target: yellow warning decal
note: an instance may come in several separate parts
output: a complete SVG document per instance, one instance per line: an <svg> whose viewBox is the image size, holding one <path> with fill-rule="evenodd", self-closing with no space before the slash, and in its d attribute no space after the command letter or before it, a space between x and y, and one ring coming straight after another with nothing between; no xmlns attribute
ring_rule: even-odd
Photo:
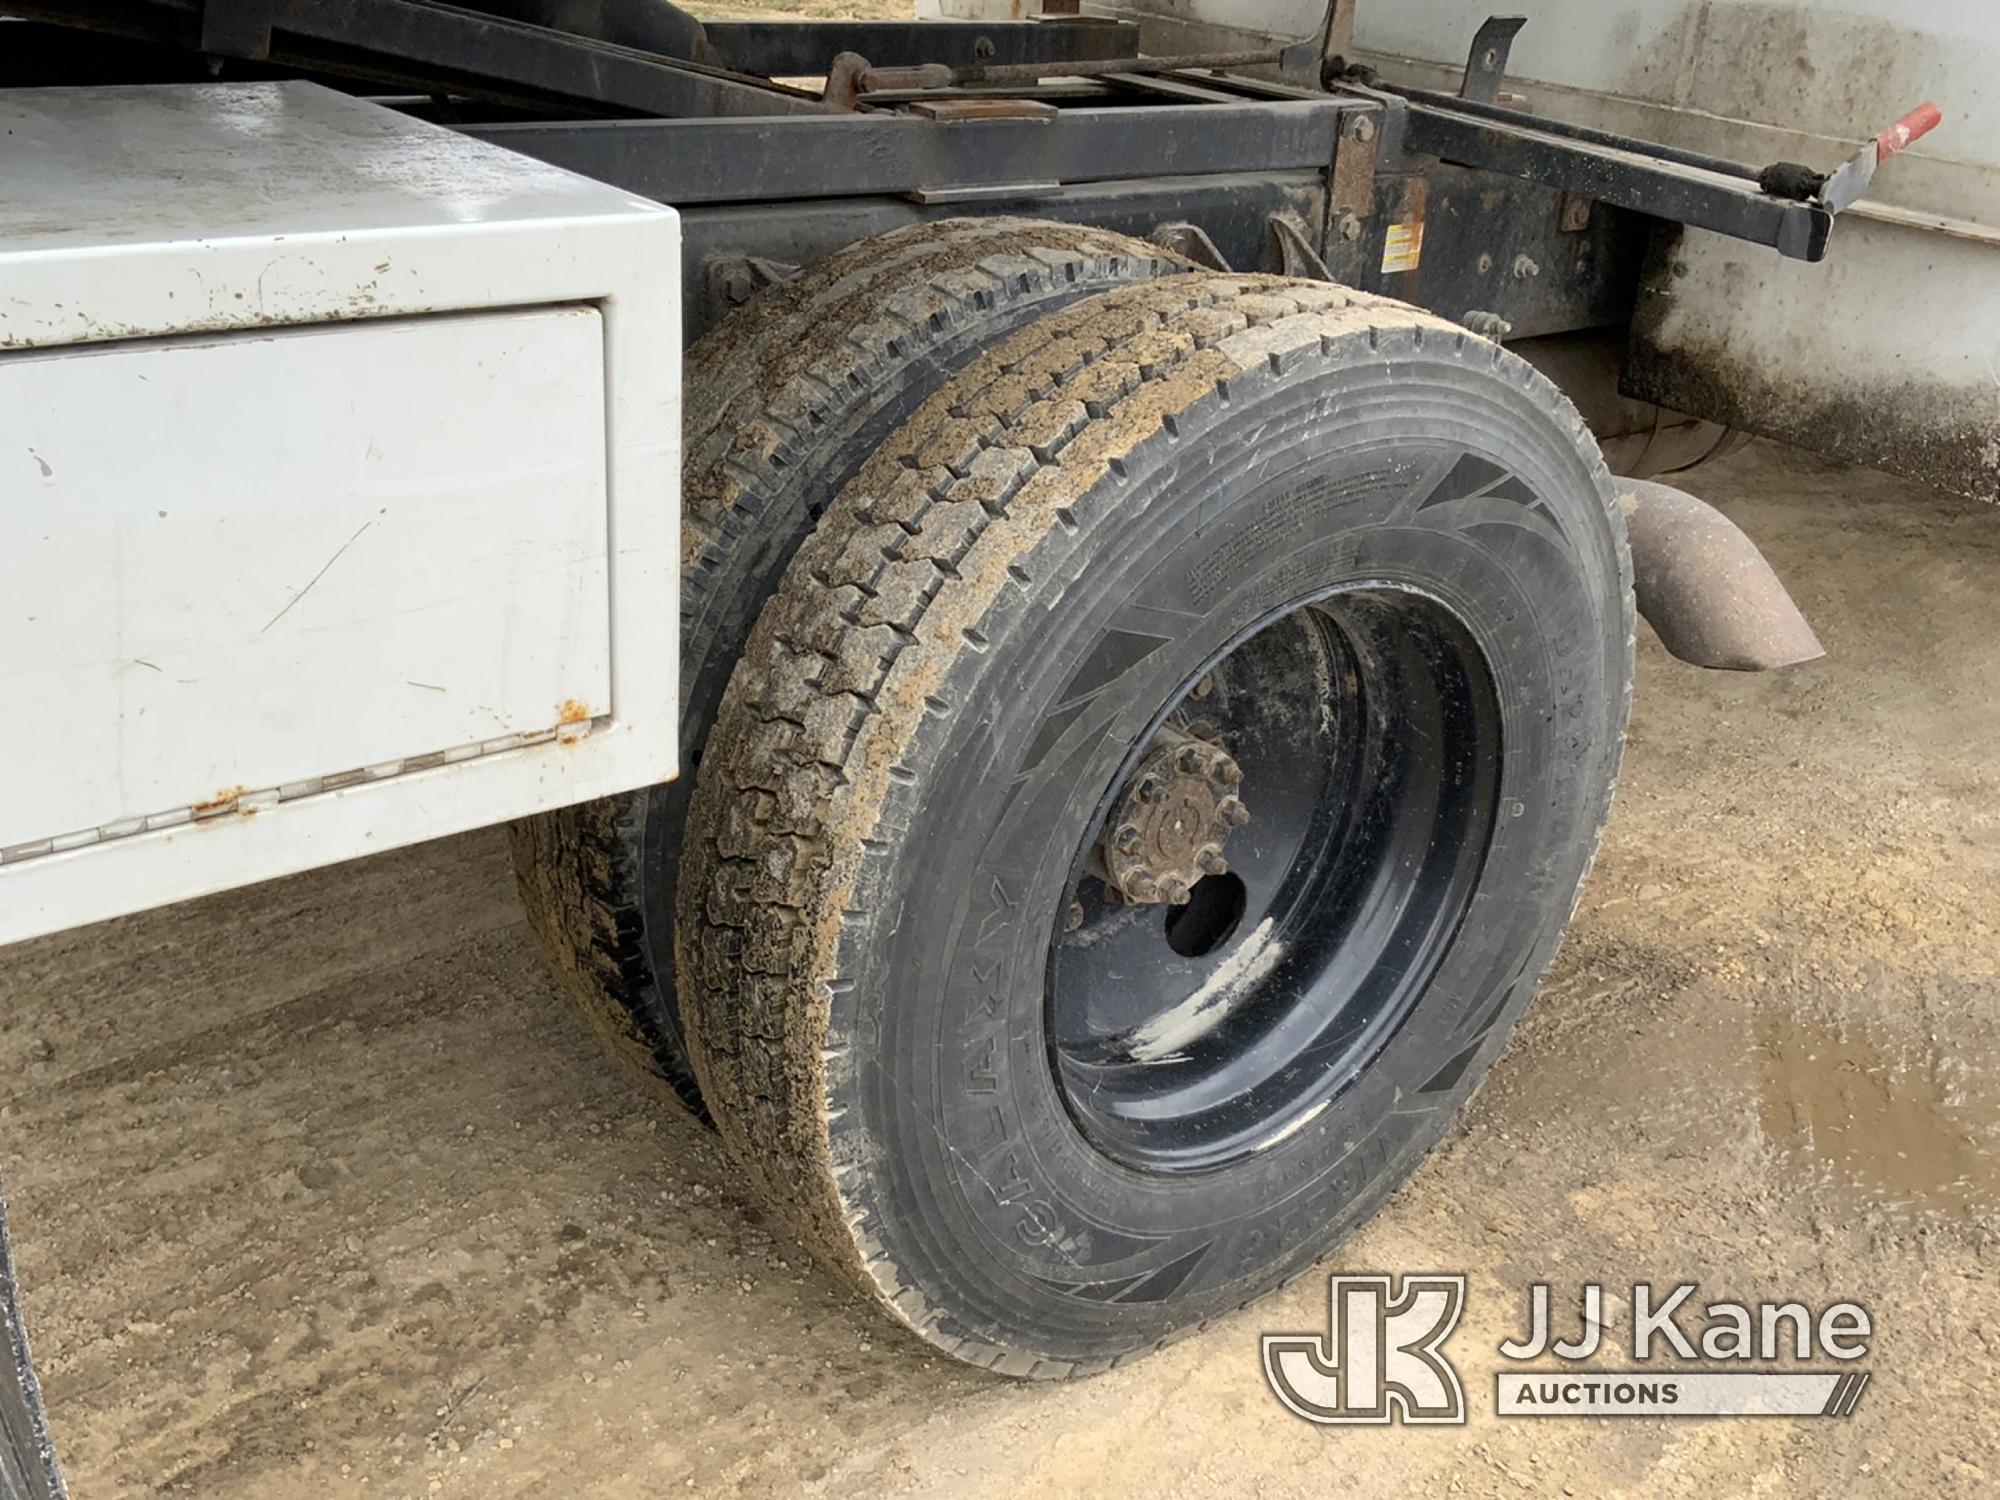
<svg viewBox="0 0 2000 1500"><path fill-rule="evenodd" d="M1416 270L1421 260L1424 225L1422 221L1393 223L1388 227L1385 239L1381 270L1385 274Z"/></svg>

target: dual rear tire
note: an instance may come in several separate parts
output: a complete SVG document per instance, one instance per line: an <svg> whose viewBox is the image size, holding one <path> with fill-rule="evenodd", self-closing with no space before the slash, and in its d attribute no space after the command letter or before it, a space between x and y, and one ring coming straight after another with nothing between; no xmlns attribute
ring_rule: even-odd
<svg viewBox="0 0 2000 1500"><path fill-rule="evenodd" d="M567 992L617 1056L699 1118L707 1119L676 999L673 911L683 832L710 728L752 625L796 550L838 491L922 400L982 349L1046 313L1102 292L1188 271L1190 263L1146 243L1089 227L997 217L923 224L859 243L764 291L689 349L685 364L679 779L655 787L522 821L511 830L515 864L526 913Z"/></svg>
<svg viewBox="0 0 2000 1500"><path fill-rule="evenodd" d="M1076 1376L1144 1352L1298 1274L1369 1215L1439 1139L1498 1052L1554 951L1593 853L1618 766L1630 689L1633 616L1622 520L1603 464L1567 401L1523 363L1453 326L1384 299L1266 277L1175 274L1046 311L985 345L884 433L772 582L708 729L676 860L677 1024L694 1080L725 1144L816 1253L938 1348L1007 1374Z"/></svg>

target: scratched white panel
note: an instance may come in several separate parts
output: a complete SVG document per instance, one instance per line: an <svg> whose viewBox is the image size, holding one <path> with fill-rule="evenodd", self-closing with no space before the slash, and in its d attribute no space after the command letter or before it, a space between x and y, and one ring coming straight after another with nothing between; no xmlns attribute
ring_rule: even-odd
<svg viewBox="0 0 2000 1500"><path fill-rule="evenodd" d="M0 790L0 848L215 799L548 727L610 710L604 342L595 308L566 307L75 348L0 357L0 700L12 705Z"/></svg>

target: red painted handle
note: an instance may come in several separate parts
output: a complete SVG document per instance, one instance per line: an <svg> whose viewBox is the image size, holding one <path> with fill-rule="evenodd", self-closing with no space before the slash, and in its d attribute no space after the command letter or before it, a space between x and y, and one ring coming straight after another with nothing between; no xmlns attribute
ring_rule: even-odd
<svg viewBox="0 0 2000 1500"><path fill-rule="evenodd" d="M1934 129L1942 121L1942 112L1935 103L1926 102L1908 113L1876 137L1878 164Z"/></svg>

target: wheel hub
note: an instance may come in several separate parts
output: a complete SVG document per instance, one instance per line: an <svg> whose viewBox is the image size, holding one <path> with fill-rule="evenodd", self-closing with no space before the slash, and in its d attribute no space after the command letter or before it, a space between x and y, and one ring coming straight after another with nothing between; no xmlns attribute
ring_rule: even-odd
<svg viewBox="0 0 2000 1500"><path fill-rule="evenodd" d="M1235 791L1244 778L1236 761L1221 744L1197 737L1172 725L1163 725L1115 804L1098 851L1106 897L1122 904L1187 904L1193 887L1205 876L1225 874L1228 867L1223 850L1232 830L1250 821L1250 811Z"/></svg>
<svg viewBox="0 0 2000 1500"><path fill-rule="evenodd" d="M1490 843L1498 786L1499 710L1484 652L1452 610L1416 591L1359 587L1277 611L1173 696L1111 782L1072 859L1068 909L1052 936L1045 1005L1052 1062L1066 1105L1085 1137L1111 1159L1144 1171L1202 1171L1281 1144L1352 1083L1400 1030L1456 938Z"/></svg>

